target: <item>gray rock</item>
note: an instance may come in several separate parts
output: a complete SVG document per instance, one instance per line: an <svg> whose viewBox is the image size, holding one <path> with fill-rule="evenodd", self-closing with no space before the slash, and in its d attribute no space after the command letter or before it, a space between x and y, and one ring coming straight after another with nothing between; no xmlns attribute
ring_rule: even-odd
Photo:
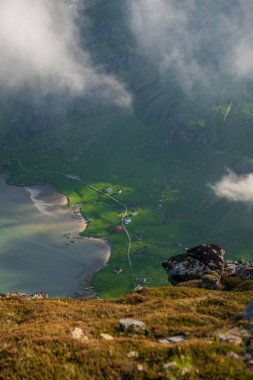
<svg viewBox="0 0 253 380"><path fill-rule="evenodd" d="M175 343L179 343L185 341L186 338L185 335L178 335L174 336L171 336L167 337L167 340L170 342Z"/></svg>
<svg viewBox="0 0 253 380"><path fill-rule="evenodd" d="M253 278L253 265L248 265L246 266L240 270L237 269L237 272L236 272L239 277L243 280L252 280Z"/></svg>
<svg viewBox="0 0 253 380"><path fill-rule="evenodd" d="M158 342L162 344L170 345L172 343L177 344L175 343L180 343L184 341L185 341L186 338L185 335L181 334L182 335L171 336L164 338L159 339Z"/></svg>
<svg viewBox="0 0 253 380"><path fill-rule="evenodd" d="M130 351L127 356L129 358L139 358L139 353L136 351Z"/></svg>
<svg viewBox="0 0 253 380"><path fill-rule="evenodd" d="M210 272L210 269L205 265L197 260L186 254L182 254L173 257L166 261L162 263L162 264L166 271L168 275L168 279L173 285L177 285L178 283L183 282L189 281L195 279L200 279L204 275Z"/></svg>
<svg viewBox="0 0 253 380"><path fill-rule="evenodd" d="M164 262L162 264L168 275L168 280L173 284L171 285L176 285L181 282L192 281L190 280L200 279L207 274L215 272L220 273L224 270L225 263L224 260L224 250L216 245L212 244L204 244L193 248L188 249L186 253L171 257L171 258Z"/></svg>
<svg viewBox="0 0 253 380"><path fill-rule="evenodd" d="M163 365L163 369L166 371L171 370L169 369L173 369L177 367L177 363L175 361L171 361L171 362L166 363Z"/></svg>
<svg viewBox="0 0 253 380"><path fill-rule="evenodd" d="M240 277L244 280L248 280L253 279L253 265L250 263L246 261L238 260L234 260L236 261L226 261L225 264L224 271L229 274L234 274Z"/></svg>
<svg viewBox="0 0 253 380"><path fill-rule="evenodd" d="M48 299L48 295L47 293L39 292L40 293L35 293L29 296L30 299L35 300Z"/></svg>
<svg viewBox="0 0 253 380"><path fill-rule="evenodd" d="M135 332L144 331L146 328L145 324L141 321L135 320L128 318L130 319L124 319L120 320L120 328L122 331L129 332Z"/></svg>
<svg viewBox="0 0 253 380"><path fill-rule="evenodd" d="M230 343L237 345L241 345L243 341L241 337L239 335L231 333L224 333L219 335L219 339L221 342Z"/></svg>
<svg viewBox="0 0 253 380"><path fill-rule="evenodd" d="M210 268L211 270L216 271L223 271L224 269L225 264L224 259L225 251L220 247L214 244L203 244L198 246L197 246L187 250L187 254L199 261Z"/></svg>
<svg viewBox="0 0 253 380"><path fill-rule="evenodd" d="M85 337L82 329L78 327L74 328L71 332L72 338L77 340L79 339L83 339Z"/></svg>

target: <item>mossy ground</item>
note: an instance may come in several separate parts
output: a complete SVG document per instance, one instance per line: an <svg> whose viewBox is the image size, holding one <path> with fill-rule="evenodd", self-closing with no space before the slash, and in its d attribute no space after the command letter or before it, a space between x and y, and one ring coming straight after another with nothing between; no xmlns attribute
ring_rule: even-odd
<svg viewBox="0 0 253 380"><path fill-rule="evenodd" d="M237 320L237 315L253 297L253 291L244 292L226 292L197 289L164 287L164 288L146 288L139 292L132 293L124 298L112 301L96 300L53 299L41 301L0 300L0 318L1 324L0 347L0 379L118 379L213 379L218 380L231 379L244 380L253 378L253 372L245 366L242 355L243 347L218 342L217 334L244 323ZM119 319L127 317L134 318L145 322L148 332L134 335L121 332L119 328ZM157 339L181 333L186 334L186 339L183 343L164 345ZM82 329L88 340L74 340L70 332L77 327ZM107 333L113 336L114 340L106 341L99 334ZM134 359L127 356L130 351L138 351L139 357ZM231 352L239 354L238 359L231 359L226 355ZM171 368L165 365L173 361L175 365Z"/></svg>

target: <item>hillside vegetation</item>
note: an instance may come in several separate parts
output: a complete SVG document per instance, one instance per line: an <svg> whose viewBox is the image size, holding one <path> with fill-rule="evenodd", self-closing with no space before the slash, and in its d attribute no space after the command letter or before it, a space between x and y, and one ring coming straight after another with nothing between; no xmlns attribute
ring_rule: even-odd
<svg viewBox="0 0 253 380"><path fill-rule="evenodd" d="M250 323L238 319L238 315L253 297L253 291L235 292L212 291L182 287L165 287L161 288L147 288L130 294L123 298L110 301L94 300L52 299L47 300L27 301L16 298L0 301L0 318L1 328L0 343L1 347L0 364L1 369L0 378L4 380L19 379L97 379L164 379L191 380L195 379L222 380L227 379L248 380L253 378L252 371L245 355L246 346L249 342ZM139 332L123 332L119 327L119 321L123 318L131 318L145 322L145 329ZM184 338L180 343L164 342L165 337L183 334ZM221 335L232 331L233 337L227 340Z"/></svg>

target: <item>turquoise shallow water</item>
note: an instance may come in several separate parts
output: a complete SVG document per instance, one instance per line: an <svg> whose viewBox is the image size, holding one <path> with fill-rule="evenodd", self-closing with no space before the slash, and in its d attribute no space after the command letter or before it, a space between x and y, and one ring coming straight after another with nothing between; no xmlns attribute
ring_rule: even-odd
<svg viewBox="0 0 253 380"><path fill-rule="evenodd" d="M80 287L81 283L90 278L91 273L103 266L109 255L108 247L103 241L79 238L78 232L84 228L85 224L77 210L66 206L66 197L56 192L50 187L37 187L27 189L6 184L4 176L0 176L0 292L20 291L30 293L41 291L47 292L52 297L72 296Z"/></svg>

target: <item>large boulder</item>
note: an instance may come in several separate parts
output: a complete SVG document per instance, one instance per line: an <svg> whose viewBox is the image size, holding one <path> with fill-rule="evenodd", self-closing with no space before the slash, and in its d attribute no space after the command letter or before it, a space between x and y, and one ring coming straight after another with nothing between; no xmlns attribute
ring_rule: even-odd
<svg viewBox="0 0 253 380"><path fill-rule="evenodd" d="M183 254L174 256L168 260L162 263L162 265L165 269L168 275L168 279L173 285L177 285L179 283L202 278L206 274L210 272L210 268L204 264L197 260L187 254Z"/></svg>
<svg viewBox="0 0 253 380"><path fill-rule="evenodd" d="M197 246L187 250L187 254L209 267L211 270L216 271L224 271L224 264L225 266L224 258L225 252L223 249L216 245L212 244L203 244L198 246Z"/></svg>
<svg viewBox="0 0 253 380"><path fill-rule="evenodd" d="M162 265L165 269L168 275L168 279L173 285L177 285L178 283L183 282L190 281L196 279L200 279L204 276L216 272L220 274L224 269L224 250L218 246L213 244L205 244L192 248L188 250L184 253L173 257L162 263Z"/></svg>

